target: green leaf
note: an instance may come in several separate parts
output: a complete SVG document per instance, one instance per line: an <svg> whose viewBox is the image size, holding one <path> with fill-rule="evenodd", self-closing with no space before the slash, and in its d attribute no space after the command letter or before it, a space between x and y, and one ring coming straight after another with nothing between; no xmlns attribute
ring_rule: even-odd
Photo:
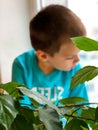
<svg viewBox="0 0 98 130"><path fill-rule="evenodd" d="M92 128L91 130L98 130L98 123L95 123Z"/></svg>
<svg viewBox="0 0 98 130"><path fill-rule="evenodd" d="M20 87L18 88L16 89L18 89L25 95L29 97L31 100L31 98L40 104L45 105L47 105L54 109L60 114L60 110L57 108L59 107L57 107L50 101L44 96L39 93L32 90L26 89L28 88Z"/></svg>
<svg viewBox="0 0 98 130"><path fill-rule="evenodd" d="M39 103L32 98L30 98L31 101L35 107L39 107Z"/></svg>
<svg viewBox="0 0 98 130"><path fill-rule="evenodd" d="M97 106L95 113L95 120L98 124L98 108Z"/></svg>
<svg viewBox="0 0 98 130"><path fill-rule="evenodd" d="M37 124L40 123L38 112L38 110L33 110L22 106L21 108L20 106L19 113L23 116L24 116L27 121L31 123Z"/></svg>
<svg viewBox="0 0 98 130"><path fill-rule="evenodd" d="M98 50L98 42L94 40L87 37L74 37L70 39L76 44L76 45L80 50L89 51L94 51Z"/></svg>
<svg viewBox="0 0 98 130"><path fill-rule="evenodd" d="M34 130L47 130L44 124L43 123L36 125L37 124L33 124Z"/></svg>
<svg viewBox="0 0 98 130"><path fill-rule="evenodd" d="M0 125L0 130L6 130L4 126L3 127L1 123Z"/></svg>
<svg viewBox="0 0 98 130"><path fill-rule="evenodd" d="M85 101L85 99L81 97L68 97L70 98L66 98L59 100L59 102L65 105L68 104L73 104Z"/></svg>
<svg viewBox="0 0 98 130"><path fill-rule="evenodd" d="M81 125L82 130L88 130L88 128L86 128L82 126Z"/></svg>
<svg viewBox="0 0 98 130"><path fill-rule="evenodd" d="M14 121L10 129L11 130L34 130L33 125L25 119L25 117L21 115L17 115L17 116Z"/></svg>
<svg viewBox="0 0 98 130"><path fill-rule="evenodd" d="M40 108L39 111L39 117L42 122L43 122L47 129L48 130L62 130L62 123L60 122L58 113L53 109L49 107L43 107L45 108Z"/></svg>
<svg viewBox="0 0 98 130"><path fill-rule="evenodd" d="M24 106L20 107L18 116L16 117L11 127L11 130L23 130L21 129L26 130L45 130L44 127L45 127L43 123L39 120L39 117L38 110L33 110L29 108L23 107ZM21 121L21 125L20 123Z"/></svg>
<svg viewBox="0 0 98 130"><path fill-rule="evenodd" d="M1 84L0 83L0 88L2 88L9 94L15 97L19 97L21 95L17 89L17 87L23 86L26 87L22 84L20 84L16 82L7 82L9 83Z"/></svg>
<svg viewBox="0 0 98 130"><path fill-rule="evenodd" d="M72 130L70 129L75 130L83 130L84 127L86 129L89 130L88 125L86 124L87 123L82 120L78 119L73 119L65 126L65 130Z"/></svg>
<svg viewBox="0 0 98 130"><path fill-rule="evenodd" d="M77 72L72 78L71 83L71 88L70 86L71 89L82 83L85 83L83 82L88 81L92 79L96 76L98 75L98 67L92 66L86 66L84 67Z"/></svg>
<svg viewBox="0 0 98 130"><path fill-rule="evenodd" d="M15 108L14 102L15 103L12 97L8 95L0 95L0 124L1 124L6 128L4 129L9 130L10 127L13 121L18 113L16 109Z"/></svg>
<svg viewBox="0 0 98 130"><path fill-rule="evenodd" d="M82 111L81 116L84 117L85 121L89 124L90 124L91 127L94 123L95 121L95 112L96 108L88 107L88 109L86 108L87 109L82 108ZM87 119L88 119L88 120L87 121Z"/></svg>

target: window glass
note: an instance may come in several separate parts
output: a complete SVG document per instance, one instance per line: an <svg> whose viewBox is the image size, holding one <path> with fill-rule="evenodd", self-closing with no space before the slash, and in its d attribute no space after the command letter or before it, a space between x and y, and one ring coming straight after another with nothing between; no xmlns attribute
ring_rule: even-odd
<svg viewBox="0 0 98 130"><path fill-rule="evenodd" d="M97 15L98 11L98 0L68 0L68 7L76 13L81 19L85 25L87 30L87 36L94 39L94 40L98 41L98 13ZM81 62L83 66L90 65L98 66L98 51L95 51L91 52L81 52L80 54ZM96 77L92 80L88 82L87 82L90 100L92 102L97 102L98 100L98 76Z"/></svg>
<svg viewBox="0 0 98 130"><path fill-rule="evenodd" d="M42 0L42 6L46 6L50 4L54 4L67 5L67 0Z"/></svg>

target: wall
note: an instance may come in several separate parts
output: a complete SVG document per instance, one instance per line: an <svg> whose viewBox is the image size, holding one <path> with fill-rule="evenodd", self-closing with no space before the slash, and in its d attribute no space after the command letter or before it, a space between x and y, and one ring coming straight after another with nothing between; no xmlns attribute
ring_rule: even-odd
<svg viewBox="0 0 98 130"><path fill-rule="evenodd" d="M33 0L0 0L0 64L1 82L6 83L4 82L9 82L11 79L11 69L12 63L15 57L21 53L30 49L31 49L31 46L29 36L29 22L31 18L36 13L31 9L36 8L36 2Z"/></svg>

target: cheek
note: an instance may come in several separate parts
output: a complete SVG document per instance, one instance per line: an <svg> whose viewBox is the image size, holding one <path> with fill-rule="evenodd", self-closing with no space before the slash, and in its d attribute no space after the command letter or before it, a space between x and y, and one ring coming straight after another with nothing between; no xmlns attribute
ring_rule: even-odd
<svg viewBox="0 0 98 130"><path fill-rule="evenodd" d="M68 65L73 64L73 60L66 60L62 62Z"/></svg>
<svg viewBox="0 0 98 130"><path fill-rule="evenodd" d="M56 68L60 70L67 71L71 69L73 65L72 63L68 62L61 62L63 63L59 63L55 65L55 69Z"/></svg>
<svg viewBox="0 0 98 130"><path fill-rule="evenodd" d="M52 59L48 62L50 62L50 66L51 64L54 68L63 69L69 67L71 67L73 64L73 60L69 60L61 59L62 58L58 59L60 58L54 58L56 59Z"/></svg>
<svg viewBox="0 0 98 130"><path fill-rule="evenodd" d="M55 66L59 68L65 69L72 66L73 62L71 61L60 61L62 62L59 61L55 63Z"/></svg>
<svg viewBox="0 0 98 130"><path fill-rule="evenodd" d="M64 66L71 66L69 65L73 64L73 60L67 60L63 59L65 60L61 59L63 60L57 60L56 63L57 65Z"/></svg>

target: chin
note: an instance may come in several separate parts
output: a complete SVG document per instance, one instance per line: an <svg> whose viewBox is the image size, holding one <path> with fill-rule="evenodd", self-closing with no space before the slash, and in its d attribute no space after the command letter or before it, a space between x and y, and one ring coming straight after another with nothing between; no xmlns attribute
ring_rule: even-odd
<svg viewBox="0 0 98 130"><path fill-rule="evenodd" d="M56 69L63 71L69 71L74 67L69 67L71 68L63 68L65 69L58 68Z"/></svg>
<svg viewBox="0 0 98 130"><path fill-rule="evenodd" d="M65 68L67 69L63 69L62 71L69 71L73 68Z"/></svg>
<svg viewBox="0 0 98 130"><path fill-rule="evenodd" d="M73 66L71 67L65 70L68 71L69 71L75 67L76 66Z"/></svg>
<svg viewBox="0 0 98 130"><path fill-rule="evenodd" d="M73 68L70 68L65 71L69 71Z"/></svg>
<svg viewBox="0 0 98 130"><path fill-rule="evenodd" d="M70 68L72 69L76 66L75 65Z"/></svg>

